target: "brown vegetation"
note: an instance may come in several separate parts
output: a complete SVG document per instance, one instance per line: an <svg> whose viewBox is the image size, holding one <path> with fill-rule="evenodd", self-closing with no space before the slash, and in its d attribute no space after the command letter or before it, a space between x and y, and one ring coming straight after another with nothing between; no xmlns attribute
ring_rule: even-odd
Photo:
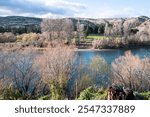
<svg viewBox="0 0 150 117"><path fill-rule="evenodd" d="M150 73L150 62L149 58L141 59L137 56L132 55L130 51L128 52L126 52L124 56L121 56L112 63L112 83L117 84L119 84L125 87L128 87L134 91L145 91L150 90L150 77L149 79Z"/></svg>
<svg viewBox="0 0 150 117"><path fill-rule="evenodd" d="M61 42L65 40L69 43L71 42L71 40L73 37L74 26L73 25L72 20L68 19L43 19L42 23L41 24L41 28L42 34L45 39L49 41L56 40L62 41Z"/></svg>
<svg viewBox="0 0 150 117"><path fill-rule="evenodd" d="M29 33L27 34L22 34L17 36L17 41L26 42L37 41L39 39L39 35L35 33Z"/></svg>
<svg viewBox="0 0 150 117"><path fill-rule="evenodd" d="M39 64L40 68L40 70L41 76L43 80L50 88L51 93L52 97L52 99L62 99L66 98L67 94L67 85L68 81L70 78L73 71L74 57L74 51L68 47L64 46L58 46L54 48L50 48L46 51L37 59L37 63Z"/></svg>
<svg viewBox="0 0 150 117"><path fill-rule="evenodd" d="M98 40L94 40L92 43L93 48L97 49L104 48L117 48L124 47L128 46L128 42L126 42L126 40L122 38L118 37L109 37L102 39Z"/></svg>
<svg viewBox="0 0 150 117"><path fill-rule="evenodd" d="M0 43L11 42L15 42L16 40L16 38L14 34L10 32L11 33L4 32L6 33L0 33Z"/></svg>
<svg viewBox="0 0 150 117"><path fill-rule="evenodd" d="M34 53L29 50L25 50L23 51L17 51L12 53L12 52L1 53L0 62L0 75L1 83L4 85L1 87L2 91L1 94L3 94L4 99L9 99L9 97L13 99L13 98L22 99L35 99L38 94L37 95L38 88L41 83L40 77L38 73L38 66L36 66L36 64L34 60L35 58ZM12 94L11 90L16 92L18 94L14 95L17 97L6 96ZM6 91L9 87L11 89L4 93L3 90ZM41 89L43 88L41 87L40 87ZM7 82L8 81L10 82Z"/></svg>

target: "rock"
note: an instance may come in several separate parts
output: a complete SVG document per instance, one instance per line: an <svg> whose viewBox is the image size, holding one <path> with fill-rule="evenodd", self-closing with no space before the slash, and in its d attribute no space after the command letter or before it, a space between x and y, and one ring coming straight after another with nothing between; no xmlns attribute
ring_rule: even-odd
<svg viewBox="0 0 150 117"><path fill-rule="evenodd" d="M134 100L135 98L135 97L132 90L128 88L125 88L119 87L115 85L116 86L113 86L109 87L107 94L107 100Z"/></svg>

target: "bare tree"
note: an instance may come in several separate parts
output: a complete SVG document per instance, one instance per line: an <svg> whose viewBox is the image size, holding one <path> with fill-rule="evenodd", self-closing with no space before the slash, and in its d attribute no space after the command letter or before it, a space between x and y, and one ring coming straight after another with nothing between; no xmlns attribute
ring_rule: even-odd
<svg viewBox="0 0 150 117"><path fill-rule="evenodd" d="M52 37L53 25L52 21L49 19L43 19L43 20L41 24L41 30L43 34L44 37L49 40L52 40Z"/></svg>
<svg viewBox="0 0 150 117"><path fill-rule="evenodd" d="M73 23L71 19L43 19L42 23L41 24L41 29L43 33L44 37L50 41L54 40L56 39L61 41L66 39L69 43L72 38L73 33L74 29Z"/></svg>
<svg viewBox="0 0 150 117"><path fill-rule="evenodd" d="M124 34L123 29L124 19L119 19L117 20L111 21L106 23L105 30L105 36L113 36L111 37L123 36Z"/></svg>
<svg viewBox="0 0 150 117"><path fill-rule="evenodd" d="M80 43L81 38L85 37L84 36L84 24L81 24L79 19L78 18L77 27L77 43Z"/></svg>
<svg viewBox="0 0 150 117"><path fill-rule="evenodd" d="M65 21L63 25L63 29L64 33L65 33L64 38L66 38L67 42L70 43L72 38L73 38L74 27L73 23L71 19L65 19Z"/></svg>
<svg viewBox="0 0 150 117"><path fill-rule="evenodd" d="M104 32L105 36L112 36L113 34L113 24L109 22L107 22L105 28L105 34Z"/></svg>

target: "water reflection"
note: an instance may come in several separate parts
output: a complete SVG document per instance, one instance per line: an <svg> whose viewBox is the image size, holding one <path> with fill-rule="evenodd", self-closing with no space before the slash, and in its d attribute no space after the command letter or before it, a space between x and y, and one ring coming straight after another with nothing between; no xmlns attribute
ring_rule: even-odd
<svg viewBox="0 0 150 117"><path fill-rule="evenodd" d="M104 58L107 62L109 64L111 64L114 60L120 56L125 55L123 54L127 51L129 51L128 49L111 49L113 50L109 50L93 51L80 51L76 52L78 53L78 61L79 59L81 60L85 63L83 64L87 64L90 63L93 57L96 56L100 56ZM141 48L137 49L132 49L130 50L132 53L133 54L139 56L141 58L147 57L150 56L150 48Z"/></svg>

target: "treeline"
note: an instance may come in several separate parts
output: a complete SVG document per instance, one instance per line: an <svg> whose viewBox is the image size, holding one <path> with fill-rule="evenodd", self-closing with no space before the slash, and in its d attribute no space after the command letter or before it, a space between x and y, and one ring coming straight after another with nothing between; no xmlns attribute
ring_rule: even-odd
<svg viewBox="0 0 150 117"><path fill-rule="evenodd" d="M24 26L0 26L0 33L10 32L14 34L18 34L29 33L33 32L34 33L41 33L41 29L40 26L36 25L26 25Z"/></svg>
<svg viewBox="0 0 150 117"><path fill-rule="evenodd" d="M0 21L3 23L1 24L0 25L0 33L9 32L11 32L15 34L32 33L30 32L37 33L41 33L41 30L40 23L42 23L42 19L31 18L19 17L7 17L5 18L1 18ZM84 24L84 26L85 30L84 30L87 35L90 34L104 34L104 30L105 24L96 24L85 20L81 20L79 19L82 24ZM74 30L75 31L77 30L77 26L78 20L76 19L71 18L69 19L73 22ZM63 18L65 19L61 19L63 20L67 20L67 18ZM3 24L6 23L8 24ZM21 23L23 24L20 24Z"/></svg>
<svg viewBox="0 0 150 117"><path fill-rule="evenodd" d="M9 32L1 33L0 34L1 35L0 41L1 43L12 42L31 42L29 45L32 45L32 42L34 42L36 43L40 41L45 42L46 40L48 44L48 42L57 41L63 43L69 44L72 43L76 44L79 40L79 38L83 37L84 35L84 27L79 22L78 24L75 28L72 20L68 19L43 19L43 20L40 27L41 33L34 33L34 30L32 28L28 28L27 33L19 34L15 34L13 30L12 33L10 28L8 31ZM6 38L5 34L6 35L10 35L10 34L14 36L15 39ZM17 32L20 30L19 28Z"/></svg>
<svg viewBox="0 0 150 117"><path fill-rule="evenodd" d="M150 20L146 19L148 18L141 18L121 19L117 19L103 22L98 24L99 23L93 23L89 21L77 19L64 18L62 19L56 18L58 19L43 19L40 26L33 26L25 27L20 29L20 27L16 28L8 28L8 32L0 33L0 43L13 42L23 42L25 47L26 45L29 46L43 47L47 45L48 45L48 43L54 44L52 43L60 43L68 45L80 45L83 40L84 43L88 42L88 38L86 41L86 37L89 35L98 35L103 37L103 39L99 39L99 40L94 39L91 45L95 48L127 48L135 46L149 46L150 44L150 37L149 28ZM15 37L11 39L10 38L10 37ZM37 36L32 36L32 35L36 35ZM10 34L12 35L14 36L10 36ZM32 38L35 37L35 39Z"/></svg>

